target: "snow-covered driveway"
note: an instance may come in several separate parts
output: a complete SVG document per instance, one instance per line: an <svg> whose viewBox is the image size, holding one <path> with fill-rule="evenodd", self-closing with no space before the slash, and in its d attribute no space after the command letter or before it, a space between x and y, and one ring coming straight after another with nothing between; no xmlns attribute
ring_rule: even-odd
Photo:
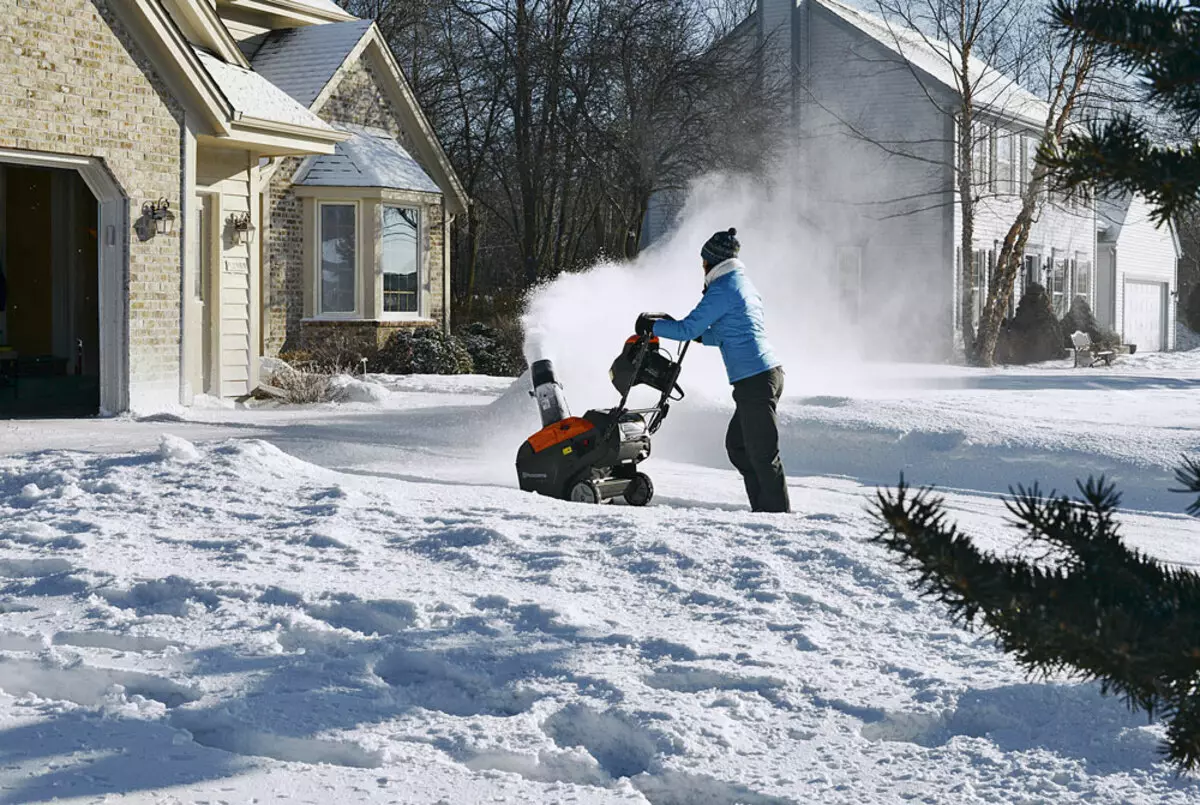
<svg viewBox="0 0 1200 805"><path fill-rule="evenodd" d="M515 489L511 459L535 416L523 392L486 379L405 379L374 403L320 411L204 411L107 422L0 424L0 759L0 802L144 802L651 803L657 805L871 802L1200 802L1200 781L1175 777L1156 760L1158 730L1088 684L1030 681L988 641L951 626L937 607L916 598L869 536L866 507L875 486L904 470L912 480L947 485L957 517L990 546L1011 543L997 491L1035 478L1059 486L1093 469L1119 476L1136 511L1125 520L1131 541L1175 562L1200 565L1200 529L1167 490L1174 456L1198 446L1196 355L1166 366L1132 362L1120 373L926 371L918 383L892 382L874 394L801 386L783 407L795 515L750 515L720 452L726 412L719 396L698 394L671 414L648 465L659 489L658 505L585 507L524 495Z"/></svg>

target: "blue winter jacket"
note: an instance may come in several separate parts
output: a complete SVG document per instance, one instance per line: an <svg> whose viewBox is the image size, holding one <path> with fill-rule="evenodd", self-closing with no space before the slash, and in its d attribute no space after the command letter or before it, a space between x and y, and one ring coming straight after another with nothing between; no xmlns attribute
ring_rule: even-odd
<svg viewBox="0 0 1200 805"><path fill-rule="evenodd" d="M668 339L686 341L700 337L705 345L720 347L730 384L781 365L766 338L763 307L761 297L746 275L741 260L729 259L708 271L704 295L696 307L683 320L657 320L654 325L654 335Z"/></svg>

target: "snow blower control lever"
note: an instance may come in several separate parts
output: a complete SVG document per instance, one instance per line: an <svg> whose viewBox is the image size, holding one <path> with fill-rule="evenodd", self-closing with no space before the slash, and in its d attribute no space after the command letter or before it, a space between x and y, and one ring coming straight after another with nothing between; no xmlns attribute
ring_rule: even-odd
<svg viewBox="0 0 1200 805"><path fill-rule="evenodd" d="M531 367L532 395L537 401L543 427L520 446L516 461L519 483L523 490L576 502L599 503L622 496L629 505L647 505L653 496L653 485L649 477L638 470L638 464L650 457L650 436L659 429L672 403L685 396L677 381L690 342L684 342L674 356L665 350L653 334L637 334L629 338L610 368L610 380L622 397L615 408L588 411L581 417L572 417L550 360L538 360ZM627 409L630 392L636 385L646 385L661 393L657 403L650 408ZM661 318L664 314L642 314Z"/></svg>

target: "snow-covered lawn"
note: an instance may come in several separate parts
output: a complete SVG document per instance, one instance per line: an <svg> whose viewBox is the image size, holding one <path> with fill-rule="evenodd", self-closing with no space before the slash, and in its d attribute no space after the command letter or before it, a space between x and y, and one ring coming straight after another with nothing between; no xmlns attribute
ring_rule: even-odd
<svg viewBox="0 0 1200 805"><path fill-rule="evenodd" d="M782 411L794 515L750 515L721 448L729 406L719 383L690 390L657 436L649 470L659 491L652 507L586 507L525 495L516 490L512 462L519 442L538 425L525 389L494 378L370 378L366 402L314 409L194 409L100 422L0 424L0 802L112 802L649 803L659 805L939 802L1200 802L1200 779L1175 776L1155 755L1160 730L1090 685L1063 679L1031 681L987 640L952 626L937 606L916 598L884 552L866 541L873 528L865 509L876 486L898 477L943 486L958 519L991 547L1012 545L998 493L1021 481L1066 488L1075 477L1101 471L1119 479L1133 510L1125 520L1130 541L1173 562L1200 566L1200 524L1182 515L1187 500L1168 492L1175 458L1200 448L1200 353L1132 357L1110 370L1058 366L984 372L944 367L878 367L821 378L793 369ZM566 387L575 409L612 404Z"/></svg>

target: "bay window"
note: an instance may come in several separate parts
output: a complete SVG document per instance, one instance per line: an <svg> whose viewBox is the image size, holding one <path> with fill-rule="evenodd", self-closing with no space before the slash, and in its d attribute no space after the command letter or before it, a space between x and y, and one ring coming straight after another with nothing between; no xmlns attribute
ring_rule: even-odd
<svg viewBox="0 0 1200 805"><path fill-rule="evenodd" d="M319 211L318 238L319 271L317 315L347 315L356 313L357 284L356 279L358 250L357 245L356 206L352 204L321 203Z"/></svg>
<svg viewBox="0 0 1200 805"><path fill-rule="evenodd" d="M383 278L383 313L388 314L418 314L420 310L419 297L420 223L418 210L399 206L383 205L381 214L380 253L381 271Z"/></svg>
<svg viewBox="0 0 1200 805"><path fill-rule="evenodd" d="M426 194L371 188L319 188L304 188L306 269L305 318L362 321L425 321L437 307L430 284L430 225L441 214L433 204L437 199Z"/></svg>

